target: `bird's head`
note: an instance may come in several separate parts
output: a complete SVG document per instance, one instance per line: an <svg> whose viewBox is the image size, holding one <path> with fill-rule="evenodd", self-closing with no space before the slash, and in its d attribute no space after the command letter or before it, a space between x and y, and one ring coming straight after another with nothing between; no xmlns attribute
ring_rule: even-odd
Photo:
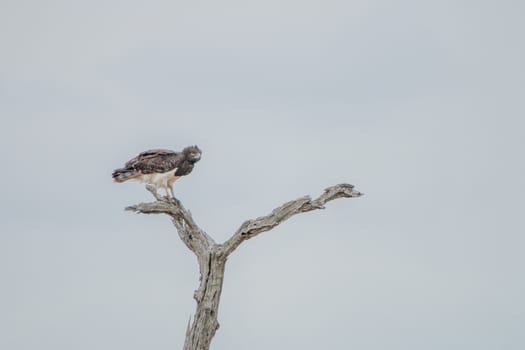
<svg viewBox="0 0 525 350"><path fill-rule="evenodd" d="M182 151L190 162L194 163L200 160L201 156L201 150L195 145L196 146L191 146L187 147Z"/></svg>

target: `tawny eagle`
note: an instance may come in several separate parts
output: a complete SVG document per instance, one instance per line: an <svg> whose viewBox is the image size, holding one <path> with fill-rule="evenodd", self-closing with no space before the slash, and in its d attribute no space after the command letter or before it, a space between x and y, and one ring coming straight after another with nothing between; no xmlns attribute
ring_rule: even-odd
<svg viewBox="0 0 525 350"><path fill-rule="evenodd" d="M182 152L160 149L149 150L141 153L139 155L125 163L125 167L115 170L112 174L114 181L121 183L130 180L138 180L146 184L146 188L154 195L156 199L160 200L157 190L162 187L165 190L168 197L174 198L172 184L181 177L190 174L196 162L200 160L201 156L201 150L196 146L190 146L183 149Z"/></svg>

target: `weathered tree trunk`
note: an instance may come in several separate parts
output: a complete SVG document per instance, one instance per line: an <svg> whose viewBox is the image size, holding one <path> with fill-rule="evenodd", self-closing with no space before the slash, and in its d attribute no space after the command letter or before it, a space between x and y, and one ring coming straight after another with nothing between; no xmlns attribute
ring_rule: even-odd
<svg viewBox="0 0 525 350"><path fill-rule="evenodd" d="M218 310L224 276L226 258L223 254L218 254L218 246L214 246L211 252L205 262L204 271L201 267L201 279L199 288L195 293L194 297L197 302L197 309L191 326L187 330L184 350L205 349L209 349L211 341L219 325L217 318L218 316Z"/></svg>
<svg viewBox="0 0 525 350"><path fill-rule="evenodd" d="M326 189L324 193L313 201L308 195L288 202L275 209L268 215L245 221L230 239L222 244L218 244L194 222L190 212L176 199L158 201L151 203L142 203L125 208L138 213L149 214L166 214L170 216L182 241L197 256L200 272L200 284L194 295L197 305L196 313L186 332L184 350L208 350L212 339L219 327L218 318L218 311L224 276L225 266L228 256L243 242L263 232L268 231L294 215L318 209L323 209L326 202L339 198L359 197L364 194L353 190L353 186L348 184L340 184Z"/></svg>

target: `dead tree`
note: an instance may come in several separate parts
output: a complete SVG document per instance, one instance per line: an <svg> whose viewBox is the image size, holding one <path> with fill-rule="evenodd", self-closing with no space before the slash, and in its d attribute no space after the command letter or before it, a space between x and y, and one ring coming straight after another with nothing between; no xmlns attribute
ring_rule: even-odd
<svg viewBox="0 0 525 350"><path fill-rule="evenodd" d="M127 207L126 209L137 213L150 214L166 214L170 216L182 241L197 256L200 272L200 284L194 295L197 305L196 312L186 332L184 350L207 350L214 335L219 326L217 319L226 261L229 255L243 242L259 234L270 230L294 215L318 209L324 209L325 203L338 198L360 197L362 193L354 190L351 184L340 184L328 188L317 198L312 200L308 195L288 202L275 209L268 215L245 221L233 235L222 244L217 243L195 223L189 211L185 209L179 200L175 199L150 203L143 203Z"/></svg>

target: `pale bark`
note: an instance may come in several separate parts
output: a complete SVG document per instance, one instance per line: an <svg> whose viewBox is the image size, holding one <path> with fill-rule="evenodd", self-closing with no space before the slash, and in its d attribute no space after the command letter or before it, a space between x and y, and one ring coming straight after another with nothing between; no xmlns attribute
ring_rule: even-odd
<svg viewBox="0 0 525 350"><path fill-rule="evenodd" d="M294 215L318 209L324 209L325 203L338 198L345 198L358 197L364 194L353 190L353 186L349 184L339 184L326 189L324 193L314 200L306 196L288 202L275 209L268 215L245 221L233 235L224 243L218 244L194 222L190 212L176 198L169 201L158 201L151 203L142 203L125 208L134 212L146 214L165 214L170 216L182 241L197 256L200 272L200 284L194 295L197 305L196 313L187 329L184 350L207 350L214 335L219 326L217 318L225 266L228 256L243 242L263 232L270 230Z"/></svg>

